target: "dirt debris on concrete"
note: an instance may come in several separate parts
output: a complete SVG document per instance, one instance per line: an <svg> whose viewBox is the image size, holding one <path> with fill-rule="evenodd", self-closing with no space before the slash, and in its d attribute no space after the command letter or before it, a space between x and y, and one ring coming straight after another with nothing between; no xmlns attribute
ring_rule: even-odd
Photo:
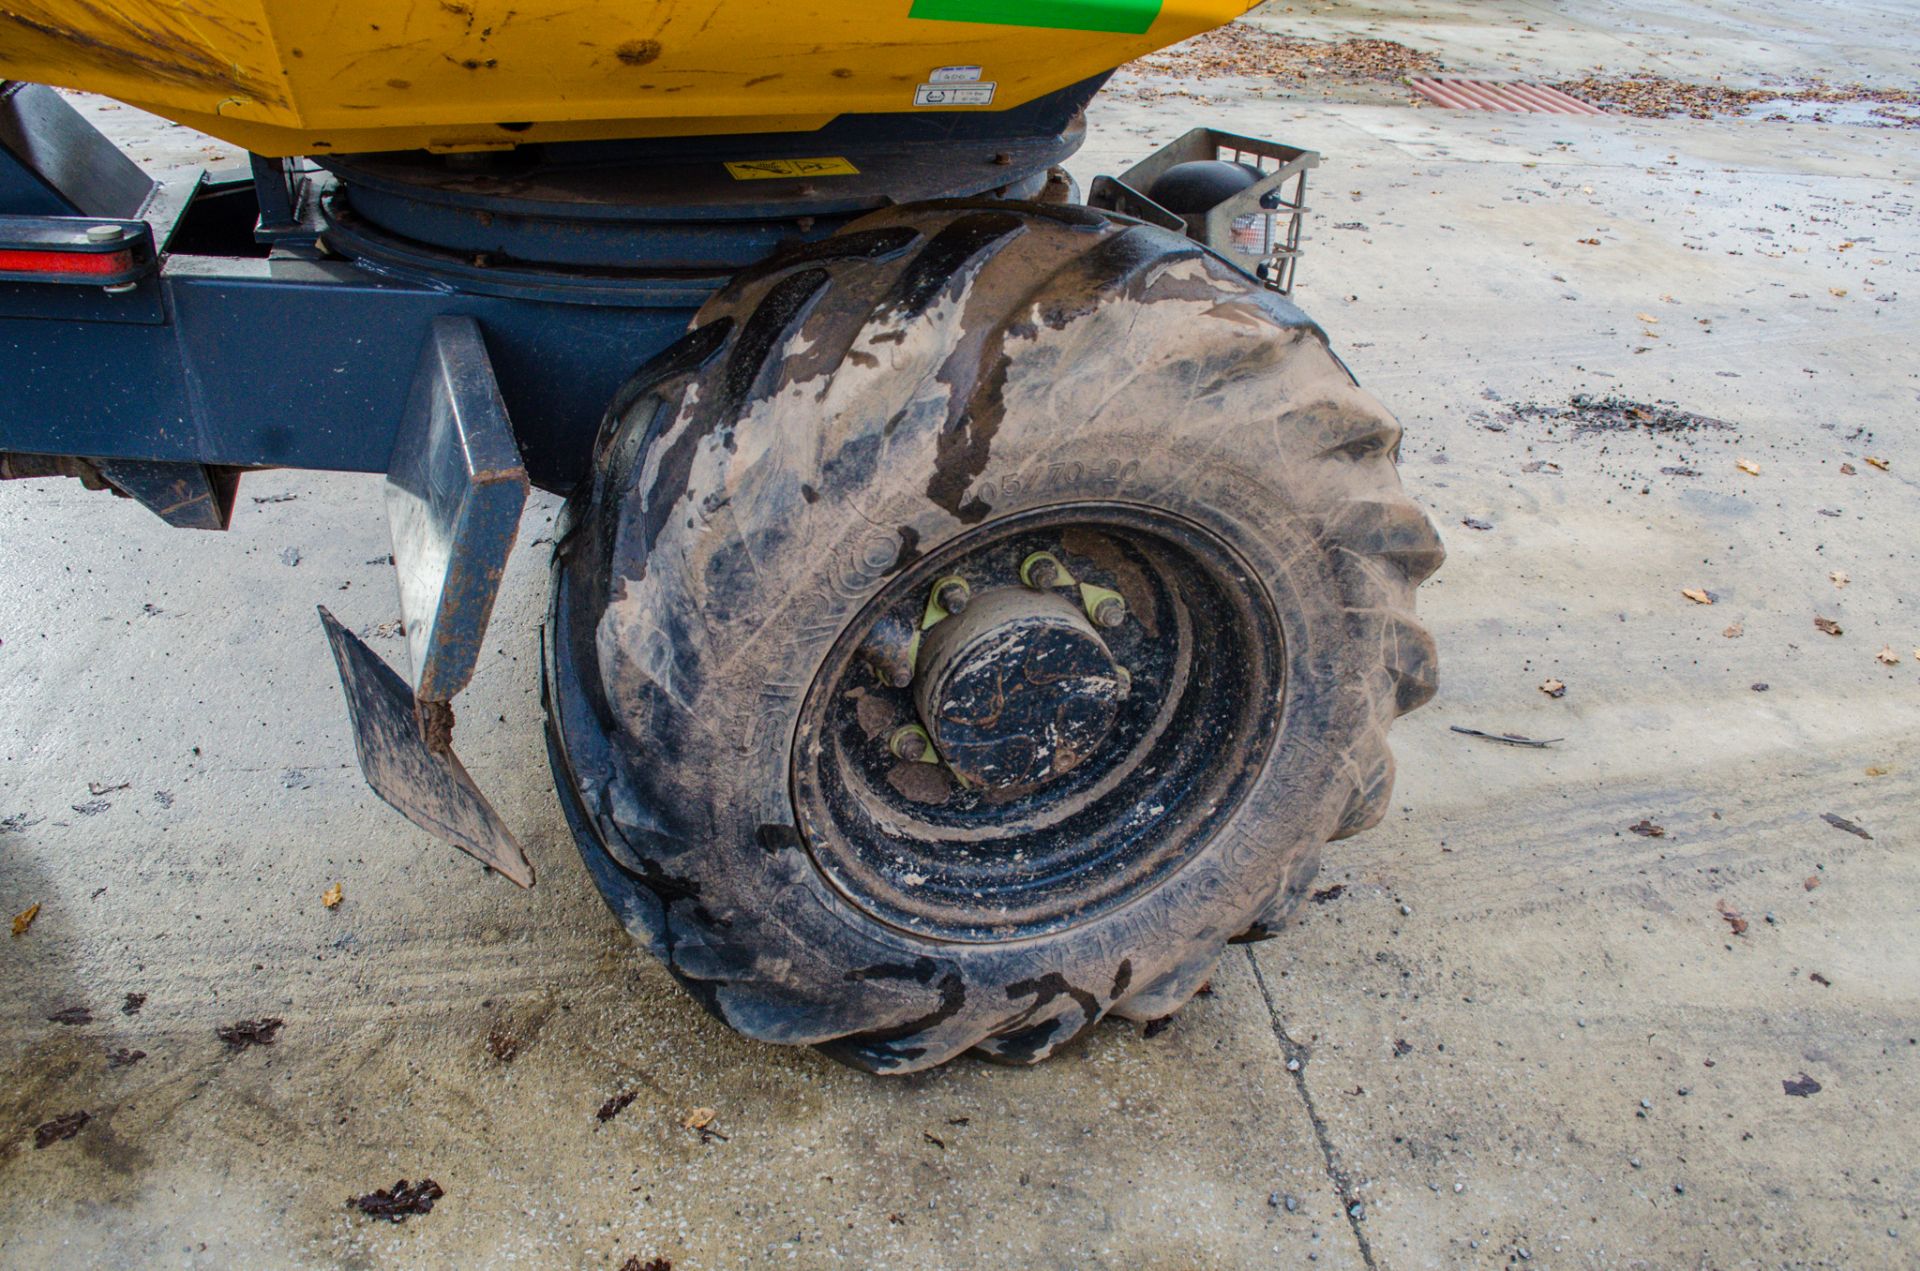
<svg viewBox="0 0 1920 1271"><path fill-rule="evenodd" d="M1495 733L1468 727L1455 725L1450 727L1451 732L1464 736L1486 740L1509 746L1524 748L1545 749L1563 740L1563 738L1551 738L1539 739L1516 733L1508 732Z"/></svg>
<svg viewBox="0 0 1920 1271"><path fill-rule="evenodd" d="M1718 116L1745 115L1757 107L1776 103L1831 104L1872 103L1881 108L1868 113L1889 127L1920 127L1920 116L1910 115L1899 107L1920 107L1920 90L1872 87L1860 84L1830 85L1816 80L1794 87L1735 88L1719 83L1697 83L1648 74L1612 77L1593 75L1555 85L1563 92L1610 111L1645 118L1689 117L1706 121ZM1777 111L1762 118L1772 121L1787 121L1793 117ZM1807 122L1825 122L1816 113Z"/></svg>
<svg viewBox="0 0 1920 1271"><path fill-rule="evenodd" d="M1573 393L1565 405L1545 403L1526 403L1510 406L1509 413L1518 420L1548 421L1550 433L1563 423L1571 423L1575 439L1601 433L1642 431L1656 435L1686 434L1705 430L1733 430L1736 426L1726 421L1686 410L1669 401L1642 402L1615 394Z"/></svg>
<svg viewBox="0 0 1920 1271"><path fill-rule="evenodd" d="M1131 62L1123 69L1202 80L1227 76L1302 81L1331 77L1348 80L1395 81L1409 75L1430 73L1444 69L1435 56L1388 39L1358 38L1329 41L1281 36L1251 25L1234 23Z"/></svg>
<svg viewBox="0 0 1920 1271"><path fill-rule="evenodd" d="M1311 89L1324 98L1340 94L1393 102L1411 102L1415 96L1405 81L1411 75L1436 73L1444 69L1436 56L1395 41L1366 37L1320 40L1280 35L1251 24L1234 23L1124 65L1110 95L1149 102L1167 98L1207 99L1203 90L1239 81L1254 81L1254 93L1273 85L1293 97Z"/></svg>
<svg viewBox="0 0 1920 1271"><path fill-rule="evenodd" d="M276 1044L278 1033L285 1023L280 1017L265 1018L237 1021L231 1024L216 1028L215 1033L231 1052L237 1052L256 1046L271 1046Z"/></svg>
<svg viewBox="0 0 1920 1271"><path fill-rule="evenodd" d="M627 1090L610 1097L602 1104L595 1114L598 1121L604 1123L610 1121L633 1102L637 1096L637 1090Z"/></svg>
<svg viewBox="0 0 1920 1271"><path fill-rule="evenodd" d="M490 1056L501 1064L510 1064L519 1054L525 1043L523 1038L513 1029L505 1025L499 1025L489 1030L485 1040L485 1047Z"/></svg>
<svg viewBox="0 0 1920 1271"><path fill-rule="evenodd" d="M428 1214L445 1193L441 1186L431 1178L424 1177L414 1184L403 1177L391 1187L348 1198L346 1205L371 1217L386 1219L394 1223L403 1223L408 1217Z"/></svg>
<svg viewBox="0 0 1920 1271"><path fill-rule="evenodd" d="M1833 813L1822 813L1822 820L1835 828L1854 835L1864 840L1872 840L1874 836L1857 823Z"/></svg>

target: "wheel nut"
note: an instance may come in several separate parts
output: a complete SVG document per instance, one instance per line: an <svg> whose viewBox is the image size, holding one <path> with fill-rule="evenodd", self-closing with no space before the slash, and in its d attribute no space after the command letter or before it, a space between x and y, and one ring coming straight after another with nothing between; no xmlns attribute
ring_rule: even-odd
<svg viewBox="0 0 1920 1271"><path fill-rule="evenodd" d="M957 578L948 578L940 582L935 588L934 599L938 605L952 615L958 615L964 612L971 598L970 588L964 580Z"/></svg>
<svg viewBox="0 0 1920 1271"><path fill-rule="evenodd" d="M889 741L889 749L896 757L911 762L920 762L928 756L929 740L924 730L917 725L905 725L895 730Z"/></svg>
<svg viewBox="0 0 1920 1271"><path fill-rule="evenodd" d="M1100 599L1094 606L1091 616L1097 625L1104 628L1118 627L1126 618L1126 608L1124 600L1111 596Z"/></svg>
<svg viewBox="0 0 1920 1271"><path fill-rule="evenodd" d="M1060 580L1061 570L1058 562L1051 555L1044 553L1035 553L1024 562L1021 571L1022 581L1031 588L1045 590L1056 586Z"/></svg>
<svg viewBox="0 0 1920 1271"><path fill-rule="evenodd" d="M913 683L914 671L910 661L891 659L882 653L868 652L866 660L874 675L881 683L896 689L904 689Z"/></svg>

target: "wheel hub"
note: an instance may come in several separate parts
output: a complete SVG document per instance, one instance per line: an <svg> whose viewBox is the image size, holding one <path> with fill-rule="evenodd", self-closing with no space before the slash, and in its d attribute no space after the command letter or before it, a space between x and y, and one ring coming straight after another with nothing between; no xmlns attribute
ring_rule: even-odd
<svg viewBox="0 0 1920 1271"><path fill-rule="evenodd" d="M1113 726L1121 693L1121 675L1109 649L1083 611L1058 594L1019 587L999 587L973 597L963 613L936 624L922 644L914 688L917 711L941 759L965 786L1013 793L1032 790L1073 770L1102 743Z"/></svg>
<svg viewBox="0 0 1920 1271"><path fill-rule="evenodd" d="M1286 658L1274 606L1230 547L1191 522L1130 504L1081 501L1010 515L960 535L902 569L844 629L811 684L795 736L792 796L797 827L816 865L849 902L901 929L944 940L995 941L1059 930L1126 903L1172 875L1230 815L1263 766L1278 732Z"/></svg>

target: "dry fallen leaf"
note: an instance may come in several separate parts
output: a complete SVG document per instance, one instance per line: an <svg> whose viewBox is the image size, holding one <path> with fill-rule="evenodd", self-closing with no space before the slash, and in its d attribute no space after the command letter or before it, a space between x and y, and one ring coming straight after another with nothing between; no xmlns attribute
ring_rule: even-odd
<svg viewBox="0 0 1920 1271"><path fill-rule="evenodd" d="M338 906L343 898L343 888L341 883L336 882L323 893L322 902L326 908L332 909Z"/></svg>
<svg viewBox="0 0 1920 1271"><path fill-rule="evenodd" d="M1832 636L1840 636L1843 632L1841 625L1835 620L1817 615L1813 620L1816 628Z"/></svg>
<svg viewBox="0 0 1920 1271"><path fill-rule="evenodd" d="M1837 298L1844 298L1848 293L1847 288L1831 287L1829 289L1830 293Z"/></svg>
<svg viewBox="0 0 1920 1271"><path fill-rule="evenodd" d="M1751 475L1760 475L1760 466L1753 461L1744 458L1737 460L1736 465L1738 469Z"/></svg>
<svg viewBox="0 0 1920 1271"><path fill-rule="evenodd" d="M1723 636L1727 638L1741 638L1744 634L1743 623L1735 622L1723 630Z"/></svg>
<svg viewBox="0 0 1920 1271"><path fill-rule="evenodd" d="M1714 604L1711 596L1703 589L1688 588L1682 590L1682 595L1697 604L1706 605Z"/></svg>
<svg viewBox="0 0 1920 1271"><path fill-rule="evenodd" d="M1843 588L1850 584L1850 577L1845 570L1833 570L1828 577L1837 588Z"/></svg>
<svg viewBox="0 0 1920 1271"><path fill-rule="evenodd" d="M1601 241L1597 238L1585 238L1576 241L1584 245L1597 246L1601 245Z"/></svg>
<svg viewBox="0 0 1920 1271"><path fill-rule="evenodd" d="M1885 471L1889 470L1889 461L1885 459L1872 456L1865 456L1864 461L1880 470Z"/></svg>
<svg viewBox="0 0 1920 1271"><path fill-rule="evenodd" d="M1883 647L1876 656L1877 660L1881 663L1888 666L1897 665L1901 660L1900 656L1889 646Z"/></svg>
<svg viewBox="0 0 1920 1271"><path fill-rule="evenodd" d="M1566 692L1566 685L1557 678L1549 678L1539 686L1540 691L1553 698L1562 698Z"/></svg>
<svg viewBox="0 0 1920 1271"><path fill-rule="evenodd" d="M1648 324L1658 324L1660 319L1653 315L1645 313L1640 313L1635 315L1638 320Z"/></svg>
<svg viewBox="0 0 1920 1271"><path fill-rule="evenodd" d="M1820 886L1821 880L1816 874L1805 879L1803 883L1803 889L1810 892Z"/></svg>
<svg viewBox="0 0 1920 1271"><path fill-rule="evenodd" d="M1841 474L1851 476L1858 473L1851 463L1842 462L1839 469Z"/></svg>
<svg viewBox="0 0 1920 1271"><path fill-rule="evenodd" d="M1629 827L1631 831L1643 837L1656 838L1663 838L1666 832L1664 827L1653 823L1648 818L1643 820Z"/></svg>
<svg viewBox="0 0 1920 1271"><path fill-rule="evenodd" d="M26 933L36 918L41 906L39 902L35 902L26 909L14 917L12 921L12 935L17 937Z"/></svg>
<svg viewBox="0 0 1920 1271"><path fill-rule="evenodd" d="M1889 767L1881 766L1870 766L1865 769L1866 775L1870 777L1877 777L1887 775L1890 771Z"/></svg>
<svg viewBox="0 0 1920 1271"><path fill-rule="evenodd" d="M697 1130L702 1130L710 1126L717 1117L717 1112L714 1108L700 1107L689 1113L683 1122L685 1128Z"/></svg>
<svg viewBox="0 0 1920 1271"><path fill-rule="evenodd" d="M1716 901L1716 908L1724 919L1729 923L1733 933L1737 936L1743 936L1748 929L1748 922L1738 910L1728 905L1725 899Z"/></svg>

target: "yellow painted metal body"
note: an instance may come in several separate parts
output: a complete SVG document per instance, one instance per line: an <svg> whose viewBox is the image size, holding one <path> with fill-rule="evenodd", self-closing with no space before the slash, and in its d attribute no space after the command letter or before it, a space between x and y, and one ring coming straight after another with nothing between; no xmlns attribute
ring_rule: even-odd
<svg viewBox="0 0 1920 1271"><path fill-rule="evenodd" d="M100 92L266 155L325 154L401 149L484 150L530 141L812 130L842 114L1001 109L1018 105L1225 22L1252 6L1253 0L1039 0L1025 7L991 0L188 0L0 0L0 77ZM996 22L912 16L915 11L992 16Z"/></svg>

